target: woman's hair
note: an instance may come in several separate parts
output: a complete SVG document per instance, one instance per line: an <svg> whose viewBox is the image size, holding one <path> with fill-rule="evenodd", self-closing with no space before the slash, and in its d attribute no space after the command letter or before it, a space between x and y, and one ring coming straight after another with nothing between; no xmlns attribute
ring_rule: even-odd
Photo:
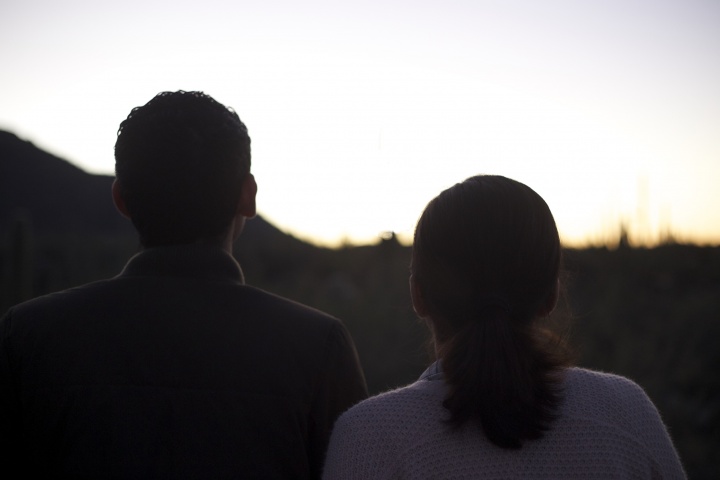
<svg viewBox="0 0 720 480"><path fill-rule="evenodd" d="M478 422L488 439L502 448L520 448L524 440L540 438L554 419L555 410L561 399L561 371L570 362L561 343L539 325L536 319L551 312L558 294L558 281L561 265L561 247L554 219L545 201L525 184L500 176L481 175L470 178L444 191L428 204L417 225L414 238L411 272L425 311L433 325L435 340L449 392L443 404L450 412L450 423L458 427L470 420Z"/></svg>

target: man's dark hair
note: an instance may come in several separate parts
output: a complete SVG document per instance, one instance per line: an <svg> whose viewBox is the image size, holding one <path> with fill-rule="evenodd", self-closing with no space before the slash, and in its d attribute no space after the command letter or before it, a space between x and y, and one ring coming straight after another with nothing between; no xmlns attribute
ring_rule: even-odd
<svg viewBox="0 0 720 480"><path fill-rule="evenodd" d="M250 141L246 127L236 113L202 92L161 92L144 106L134 108L120 126L115 147L116 175L122 197L142 243L146 247L221 239L228 229L237 207L242 182L249 173L251 160Z"/></svg>

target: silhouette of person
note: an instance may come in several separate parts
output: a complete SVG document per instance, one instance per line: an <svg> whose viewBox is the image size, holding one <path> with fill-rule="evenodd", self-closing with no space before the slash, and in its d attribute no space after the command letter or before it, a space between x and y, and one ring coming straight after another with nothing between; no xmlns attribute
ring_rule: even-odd
<svg viewBox="0 0 720 480"><path fill-rule="evenodd" d="M502 176L475 176L440 193L428 204L417 225L414 238L410 281L412 305L431 331L438 359L411 385L365 400L344 413L336 423L329 447L324 475L328 479L405 478L409 479L440 478L555 478L684 478L684 471L667 431L654 405L640 387L624 377L573 367L563 343L542 321L555 307L558 298L562 251L555 222L546 202L528 186Z"/></svg>
<svg viewBox="0 0 720 480"><path fill-rule="evenodd" d="M368 395L352 339L340 321L321 312L244 284L241 268L231 255L232 243L240 234L246 219L255 216L256 181L250 171L250 137L236 113L201 92L163 92L141 107L135 108L121 124L115 148L116 179L111 192L118 210L132 220L143 247L116 277L31 300L10 309L0 321L0 449L5 471L44 478L319 478L332 425L339 414Z"/></svg>

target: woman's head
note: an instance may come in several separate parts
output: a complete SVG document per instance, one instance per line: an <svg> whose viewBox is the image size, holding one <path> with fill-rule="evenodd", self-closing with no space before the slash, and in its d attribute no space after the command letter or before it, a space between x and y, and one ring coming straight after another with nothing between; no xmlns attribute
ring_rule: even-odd
<svg viewBox="0 0 720 480"><path fill-rule="evenodd" d="M570 362L561 342L541 328L536 319L550 313L557 300L561 250L557 229L549 207L538 194L522 183L500 176L483 175L470 178L444 191L429 203L419 220L415 233L411 268L413 301L416 311L431 324L437 353L442 360L448 394L443 404L450 412L449 423L458 427L470 420L477 421L490 441L503 448L520 448L524 440L539 439L555 417L555 410L560 400L560 371Z"/></svg>
<svg viewBox="0 0 720 480"><path fill-rule="evenodd" d="M442 337L448 337L466 321L474 321L482 310L506 309L513 321L523 323L548 312L554 305L561 258L561 247L554 219L545 201L528 186L502 176L480 175L468 179L442 192L428 204L419 221L415 232L412 261L413 281L422 301L426 315L432 319L437 333Z"/></svg>

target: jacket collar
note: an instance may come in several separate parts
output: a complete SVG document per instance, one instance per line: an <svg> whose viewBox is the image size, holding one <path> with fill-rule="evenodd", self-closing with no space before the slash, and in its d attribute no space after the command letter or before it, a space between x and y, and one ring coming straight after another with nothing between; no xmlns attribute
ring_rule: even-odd
<svg viewBox="0 0 720 480"><path fill-rule="evenodd" d="M144 249L129 260L119 276L123 277L136 276L160 276L201 278L221 280L230 280L244 284L244 277L240 266L234 257L218 246L203 244L189 244L158 247Z"/></svg>

